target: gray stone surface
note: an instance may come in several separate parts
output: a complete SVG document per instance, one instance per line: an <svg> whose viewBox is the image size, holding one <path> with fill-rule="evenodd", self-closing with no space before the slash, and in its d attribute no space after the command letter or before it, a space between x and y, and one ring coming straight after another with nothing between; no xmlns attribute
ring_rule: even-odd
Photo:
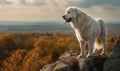
<svg viewBox="0 0 120 71"><path fill-rule="evenodd" d="M104 71L120 71L120 42L115 48L108 59L106 61L104 65Z"/></svg>
<svg viewBox="0 0 120 71"><path fill-rule="evenodd" d="M76 53L74 53L70 54L72 53L68 53L64 55L63 55L55 62L51 64L47 65L40 70L41 71L102 71L103 69L103 65L100 64L104 64L102 63L106 60L105 59L104 57L99 57L101 56L95 57L97 56L90 58L80 58L76 57L79 55ZM101 62L96 62L96 61L100 61ZM98 64L99 66L100 67L97 66Z"/></svg>

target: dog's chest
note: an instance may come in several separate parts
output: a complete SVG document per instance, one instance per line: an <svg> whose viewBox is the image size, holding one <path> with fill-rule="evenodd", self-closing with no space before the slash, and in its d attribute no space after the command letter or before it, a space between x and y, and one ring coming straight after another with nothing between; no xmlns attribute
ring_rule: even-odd
<svg viewBox="0 0 120 71"><path fill-rule="evenodd" d="M75 31L76 36L79 41L82 40L86 40L84 35L81 33L79 33L81 32L76 29L74 29Z"/></svg>
<svg viewBox="0 0 120 71"><path fill-rule="evenodd" d="M70 24L73 29L77 29L78 27L78 25L76 25L72 23Z"/></svg>
<svg viewBox="0 0 120 71"><path fill-rule="evenodd" d="M76 24L71 23L71 27L74 29L76 36L78 40L87 40L85 38L85 34L84 36L85 32L83 32L79 31L83 29L81 28L83 27L79 28L79 25L74 25Z"/></svg>

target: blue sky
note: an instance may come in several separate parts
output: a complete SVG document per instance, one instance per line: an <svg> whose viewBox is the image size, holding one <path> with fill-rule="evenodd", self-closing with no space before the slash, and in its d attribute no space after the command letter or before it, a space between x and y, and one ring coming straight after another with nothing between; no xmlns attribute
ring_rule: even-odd
<svg viewBox="0 0 120 71"><path fill-rule="evenodd" d="M80 8L90 15L94 17L99 17L104 19L106 23L107 22L120 22L120 0L0 0L0 21L63 21L61 17L64 13L64 11L67 7L72 6L76 6Z"/></svg>

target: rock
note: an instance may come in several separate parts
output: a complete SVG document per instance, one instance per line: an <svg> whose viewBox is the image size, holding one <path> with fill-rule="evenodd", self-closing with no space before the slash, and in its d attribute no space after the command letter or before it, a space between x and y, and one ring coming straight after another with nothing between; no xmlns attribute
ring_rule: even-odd
<svg viewBox="0 0 120 71"><path fill-rule="evenodd" d="M94 56L91 58L80 58L79 60L77 56L79 55L76 53L68 53L64 55L63 55L55 62L51 64L49 64L43 67L40 71L103 71L103 65L105 61L107 58L108 57L102 56Z"/></svg>
<svg viewBox="0 0 120 71"><path fill-rule="evenodd" d="M112 36L111 41L113 44L115 41L115 40Z"/></svg>
<svg viewBox="0 0 120 71"><path fill-rule="evenodd" d="M115 48L113 52L112 52L110 56L106 61L104 65L104 71L120 71L120 42Z"/></svg>
<svg viewBox="0 0 120 71"><path fill-rule="evenodd" d="M103 67L104 63L107 58L106 56L94 56L91 58L86 58L85 62L84 60L84 64L82 70L83 71L103 71Z"/></svg>
<svg viewBox="0 0 120 71"><path fill-rule="evenodd" d="M76 55L78 54L76 54L73 56L72 56L69 54L64 54L66 55L62 55L58 60L59 61L54 62L54 63L47 65L44 67L42 67L44 68L39 71L80 71L79 67L78 63L79 65L79 63L76 57L78 57Z"/></svg>

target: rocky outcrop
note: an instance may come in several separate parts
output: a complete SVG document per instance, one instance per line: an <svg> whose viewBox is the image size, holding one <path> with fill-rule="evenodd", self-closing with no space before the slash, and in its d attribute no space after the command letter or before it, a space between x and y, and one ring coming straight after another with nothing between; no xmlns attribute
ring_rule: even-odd
<svg viewBox="0 0 120 71"><path fill-rule="evenodd" d="M120 71L120 41L119 43L115 48L108 59L106 61L104 65L104 71Z"/></svg>
<svg viewBox="0 0 120 71"><path fill-rule="evenodd" d="M105 61L107 57L103 56L95 56L91 58L80 58L79 60L77 56L79 55L76 53L68 53L64 55L59 58L59 60L51 64L47 65L40 70L41 71L103 71L103 67L104 61Z"/></svg>
<svg viewBox="0 0 120 71"><path fill-rule="evenodd" d="M113 51L109 57L105 56L94 56L90 58L79 58L79 59L77 58L78 54L76 53L68 53L60 57L59 60L58 60L55 62L51 64L47 65L40 70L41 71L120 71L120 41Z"/></svg>

